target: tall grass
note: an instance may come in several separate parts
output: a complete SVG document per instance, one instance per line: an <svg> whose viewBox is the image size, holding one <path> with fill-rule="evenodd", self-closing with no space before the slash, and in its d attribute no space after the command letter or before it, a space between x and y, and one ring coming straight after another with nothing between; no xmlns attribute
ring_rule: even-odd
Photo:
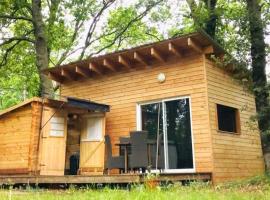
<svg viewBox="0 0 270 200"><path fill-rule="evenodd" d="M270 180L268 176L258 177L245 181L241 181L214 186L206 183L197 182L189 184L187 187L180 184L171 184L161 187L159 186L154 189L150 189L142 185L133 185L130 190L118 188L111 189L107 187L100 189L92 189L92 187L82 188L71 187L66 190L58 190L38 189L28 188L23 190L21 189L4 189L0 190L0 200L89 200L101 200L108 199L115 200L130 199L143 200L148 199L152 200L161 199L168 200L172 199L187 200L249 200L270 200Z"/></svg>

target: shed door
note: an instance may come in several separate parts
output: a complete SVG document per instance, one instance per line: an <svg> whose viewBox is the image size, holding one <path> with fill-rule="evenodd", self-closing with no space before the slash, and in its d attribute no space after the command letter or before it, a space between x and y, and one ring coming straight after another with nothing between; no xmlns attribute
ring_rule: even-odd
<svg viewBox="0 0 270 200"><path fill-rule="evenodd" d="M83 121L83 125L81 137L80 154L80 164L81 172L82 174L86 173L91 174L101 174L103 173L104 163L104 158L105 148L104 144L105 126L105 119L104 115L94 115L92 116L85 116L84 120Z"/></svg>
<svg viewBox="0 0 270 200"><path fill-rule="evenodd" d="M46 122L46 124L42 130L41 144L40 167L40 175L64 175L65 163L66 146L67 128L67 115L64 111L60 112L53 109L49 109L44 111L43 120L43 126Z"/></svg>

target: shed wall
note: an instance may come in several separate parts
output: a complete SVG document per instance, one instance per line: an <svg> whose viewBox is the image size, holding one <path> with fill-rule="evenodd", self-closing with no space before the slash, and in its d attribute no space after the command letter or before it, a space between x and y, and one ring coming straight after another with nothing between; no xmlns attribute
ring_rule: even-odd
<svg viewBox="0 0 270 200"><path fill-rule="evenodd" d="M61 95L78 97L110 105L112 110L106 116L106 133L110 135L112 139L113 153L118 154L118 148L114 145L118 140L119 136L128 135L131 130L136 130L136 106L138 102L144 102L159 99L186 96L191 96L192 114L192 125L194 137L195 156L196 172L212 172L212 161L211 138L209 131L209 124L206 88L206 79L202 56L191 56L179 59L177 62L164 64L159 66L137 69L132 70L110 75L105 75L101 77L63 84L61 88ZM166 76L166 81L160 85L157 80L157 75L163 72Z"/></svg>
<svg viewBox="0 0 270 200"><path fill-rule="evenodd" d="M0 174L28 173L29 161L29 149L31 138L32 111L30 103L27 105L22 107L5 115L1 116L0 121Z"/></svg>
<svg viewBox="0 0 270 200"><path fill-rule="evenodd" d="M245 178L263 173L264 169L264 164L263 160L261 142L257 124L251 121L249 118L256 115L255 103L254 96L223 70L215 66L210 60L206 59L207 84L208 92L209 106L210 124L212 136L213 146L214 170L213 178L215 182L227 181L239 178ZM218 130L218 126L216 110L216 104L220 104L233 107L239 109L241 130L240 134L223 133Z"/></svg>

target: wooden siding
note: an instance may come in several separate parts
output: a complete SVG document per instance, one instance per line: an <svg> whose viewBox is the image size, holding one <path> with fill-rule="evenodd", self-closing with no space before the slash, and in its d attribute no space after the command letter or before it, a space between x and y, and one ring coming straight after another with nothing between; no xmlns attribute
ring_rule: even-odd
<svg viewBox="0 0 270 200"><path fill-rule="evenodd" d="M72 96L92 100L100 103L104 103L111 106L111 110L106 117L106 133L110 135L112 139L113 153L118 154L119 150L114 144L118 141L119 136L128 135L131 130L136 130L136 106L138 102L142 102L160 99L185 96L191 96L192 114L192 124L194 139L196 172L212 172L212 160L211 137L209 131L209 122L207 101L206 88L206 79L202 56L189 56L177 60L177 61L157 66L149 67L138 69L132 69L129 71L121 72L109 75L105 75L98 78L76 81L67 83L61 86L61 95L68 96ZM166 81L160 85L157 80L157 75L163 72L166 76Z"/></svg>
<svg viewBox="0 0 270 200"><path fill-rule="evenodd" d="M29 168L30 172L34 174L38 174L39 168L38 158L39 152L40 133L41 119L42 111L43 107L41 103L35 101L31 103L32 109L32 117L31 132L29 148Z"/></svg>
<svg viewBox="0 0 270 200"><path fill-rule="evenodd" d="M0 124L0 172L5 173L14 173L12 174L21 173L27 173L29 168L29 149L31 138L30 140L31 134L32 117L32 113L31 104L26 105L1 117Z"/></svg>
<svg viewBox="0 0 270 200"><path fill-rule="evenodd" d="M223 70L217 67L210 61L206 59L205 63L207 79L207 85L209 104L210 125L211 129L213 145L213 161L214 165L213 178L214 182L228 181L239 178L245 178L262 173L264 170L264 165L262 153L261 142L259 132L257 127L257 123L252 122L250 119L251 116L255 116L256 113L254 96ZM216 104L220 104L233 107L239 109L241 130L240 134L232 134L218 131L217 122Z"/></svg>

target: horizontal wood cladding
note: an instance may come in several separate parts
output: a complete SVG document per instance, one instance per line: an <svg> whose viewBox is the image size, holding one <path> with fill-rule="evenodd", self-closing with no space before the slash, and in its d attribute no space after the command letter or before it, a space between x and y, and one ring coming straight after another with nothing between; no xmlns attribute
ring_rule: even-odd
<svg viewBox="0 0 270 200"><path fill-rule="evenodd" d="M257 124L249 119L256 114L255 103L254 96L223 70L215 66L211 61L206 59L207 90L208 92L209 106L210 126L212 134L213 148L213 161L214 165L213 178L214 182L228 181L239 178L244 178L263 173L264 169L264 165L262 153L261 142ZM219 104L237 108L240 114L240 122L241 130L240 134L233 134L217 131L217 117L216 104Z"/></svg>
<svg viewBox="0 0 270 200"><path fill-rule="evenodd" d="M205 71L203 65L203 56L194 56L190 57L183 57L176 62L163 64L159 66L133 69L129 71L121 72L109 75L105 75L98 78L70 82L61 86L61 95L66 96L72 96L87 99L101 103L107 104L111 106L111 111L106 116L106 133L110 135L112 140L113 154L119 154L118 147L114 145L118 140L120 136L128 135L131 130L136 130L136 105L140 102L176 97L187 96L191 96L192 114L192 121L194 140L196 168L196 172L211 172L212 166L212 151L210 147L211 139L209 131L209 125L207 101L206 88ZM162 83L157 82L157 77L159 73L164 73L166 77L166 81Z"/></svg>
<svg viewBox="0 0 270 200"><path fill-rule="evenodd" d="M15 111L8 113L3 117L1 118L0 123L0 153L1 151L0 158L0 174L13 172L16 173L27 173L29 166L29 148L31 140L30 138L31 136L32 114L31 104L29 104L19 108Z"/></svg>

